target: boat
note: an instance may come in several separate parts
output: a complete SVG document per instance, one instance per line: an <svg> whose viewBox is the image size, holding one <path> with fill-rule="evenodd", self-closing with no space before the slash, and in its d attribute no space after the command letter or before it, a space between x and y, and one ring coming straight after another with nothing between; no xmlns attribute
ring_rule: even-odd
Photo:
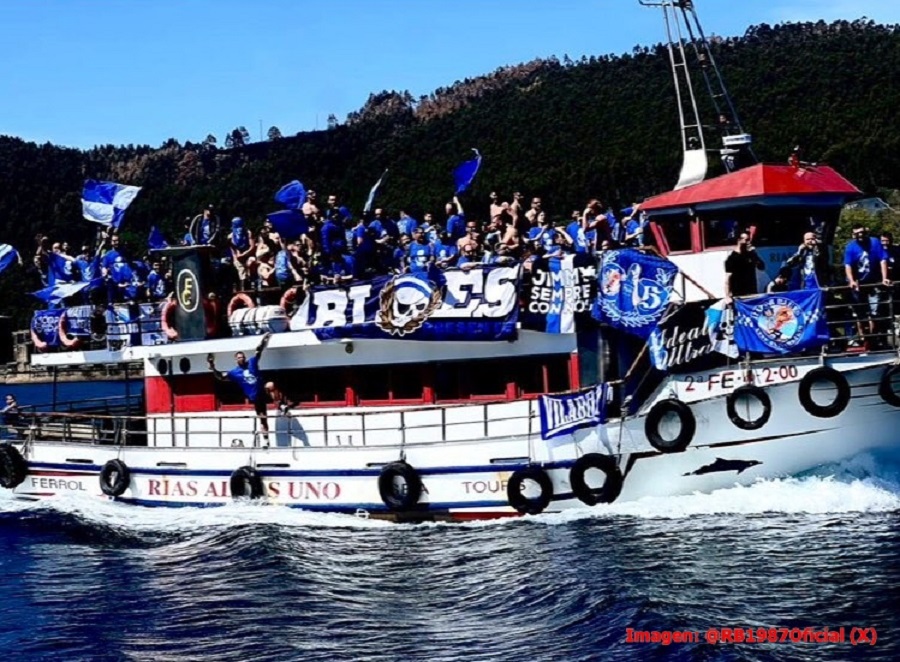
<svg viewBox="0 0 900 662"><path fill-rule="evenodd" d="M593 508L613 502L703 492L792 475L870 451L897 451L900 401L896 345L850 347L841 288L818 288L814 315L789 292L756 304L753 333L772 341L772 351L735 351L739 323L724 312L724 262L738 228L751 226L766 268L758 273L762 282L771 280L810 228L830 245L842 206L862 194L850 182L826 165L755 163L751 137L741 129L690 1L640 2L662 7L670 33L670 54L681 110L684 163L676 188L642 202L647 246L536 262L449 270L434 280L403 274L266 301L260 292L237 293L226 308L214 294L213 250L202 245L162 250L174 262L175 294L163 305L113 306L104 348L78 343L60 313L41 323L67 337L61 351L34 354L32 363L51 371L73 365L142 362L144 379L143 415L58 412L22 417L13 440L0 447L0 485L22 500L82 494L142 506L221 506L238 500L406 522L495 518ZM688 69L686 47L700 54L708 88L721 89L724 175L707 178L708 152ZM260 416L238 390L215 378L238 354L257 359L273 398ZM824 322L828 338L813 347L791 343ZM687 40L672 26L693 27Z"/></svg>

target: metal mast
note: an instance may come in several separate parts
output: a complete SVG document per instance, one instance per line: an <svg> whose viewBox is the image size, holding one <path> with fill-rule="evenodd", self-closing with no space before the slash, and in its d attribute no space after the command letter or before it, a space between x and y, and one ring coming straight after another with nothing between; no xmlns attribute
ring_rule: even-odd
<svg viewBox="0 0 900 662"><path fill-rule="evenodd" d="M707 149L704 128L716 129L722 137L722 147L717 151L728 173L758 162L752 150L752 137L744 131L694 7L694 0L637 0L644 6L660 7L663 11L668 41L668 51L677 95L684 158L681 173L675 190L704 181L708 168ZM704 125L701 119L686 51L691 51L713 105L717 120L715 125Z"/></svg>

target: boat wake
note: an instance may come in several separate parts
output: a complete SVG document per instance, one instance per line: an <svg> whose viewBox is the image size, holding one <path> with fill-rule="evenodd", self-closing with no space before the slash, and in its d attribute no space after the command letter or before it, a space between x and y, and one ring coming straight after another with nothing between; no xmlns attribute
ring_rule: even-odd
<svg viewBox="0 0 900 662"><path fill-rule="evenodd" d="M575 511L545 515L543 519L555 522L566 522L580 519L628 517L648 519L674 519L729 515L823 515L853 513L879 513L900 511L900 460L894 456L883 456L867 453L836 464L825 465L789 478L762 480L748 486L737 486L712 492L672 497L647 497L636 501L619 503L586 511Z"/></svg>
<svg viewBox="0 0 900 662"><path fill-rule="evenodd" d="M737 486L712 492L672 497L648 497L635 501L507 520L474 521L461 524L428 524L419 526L454 526L472 528L516 525L524 522L554 525L581 520L627 518L654 519L675 519L727 515L810 514L879 513L900 511L900 461L864 453L852 459L789 478L760 481L749 486ZM215 508L144 508L88 497L70 496L34 501L19 501L4 491L0 496L0 521L14 519L36 522L46 517L103 528L121 535L158 533L165 535L189 534L198 530L217 531L248 525L265 525L288 528L366 529L392 527L407 529L414 525L397 525L379 520L329 513L320 513L288 508L237 503Z"/></svg>

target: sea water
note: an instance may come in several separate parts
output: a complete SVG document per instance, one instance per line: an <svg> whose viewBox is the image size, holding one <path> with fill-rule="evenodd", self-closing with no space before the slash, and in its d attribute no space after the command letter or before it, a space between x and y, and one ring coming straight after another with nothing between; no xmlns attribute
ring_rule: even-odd
<svg viewBox="0 0 900 662"><path fill-rule="evenodd" d="M146 509L91 498L20 502L0 492L0 645L10 660L539 660L728 659L739 660L900 659L900 461L868 454L800 476L691 496L647 499L584 510L491 522L407 525L258 505L235 504L219 508ZM706 643L708 630L727 627L793 631L847 628L844 643ZM696 643L628 643L629 633L676 631L698 633ZM877 643L852 646L848 636L852 627L876 628Z"/></svg>

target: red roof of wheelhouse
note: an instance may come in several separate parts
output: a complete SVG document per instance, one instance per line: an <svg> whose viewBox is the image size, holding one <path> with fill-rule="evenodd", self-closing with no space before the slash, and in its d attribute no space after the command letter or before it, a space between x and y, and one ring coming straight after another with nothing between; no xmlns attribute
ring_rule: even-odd
<svg viewBox="0 0 900 662"><path fill-rule="evenodd" d="M692 207L695 211L745 204L777 204L780 198L787 202L791 198L795 203L801 200L812 203L820 198L841 204L848 198L861 195L861 191L829 166L758 165L748 167L681 189L661 194L647 199L641 206L642 211L662 213Z"/></svg>

